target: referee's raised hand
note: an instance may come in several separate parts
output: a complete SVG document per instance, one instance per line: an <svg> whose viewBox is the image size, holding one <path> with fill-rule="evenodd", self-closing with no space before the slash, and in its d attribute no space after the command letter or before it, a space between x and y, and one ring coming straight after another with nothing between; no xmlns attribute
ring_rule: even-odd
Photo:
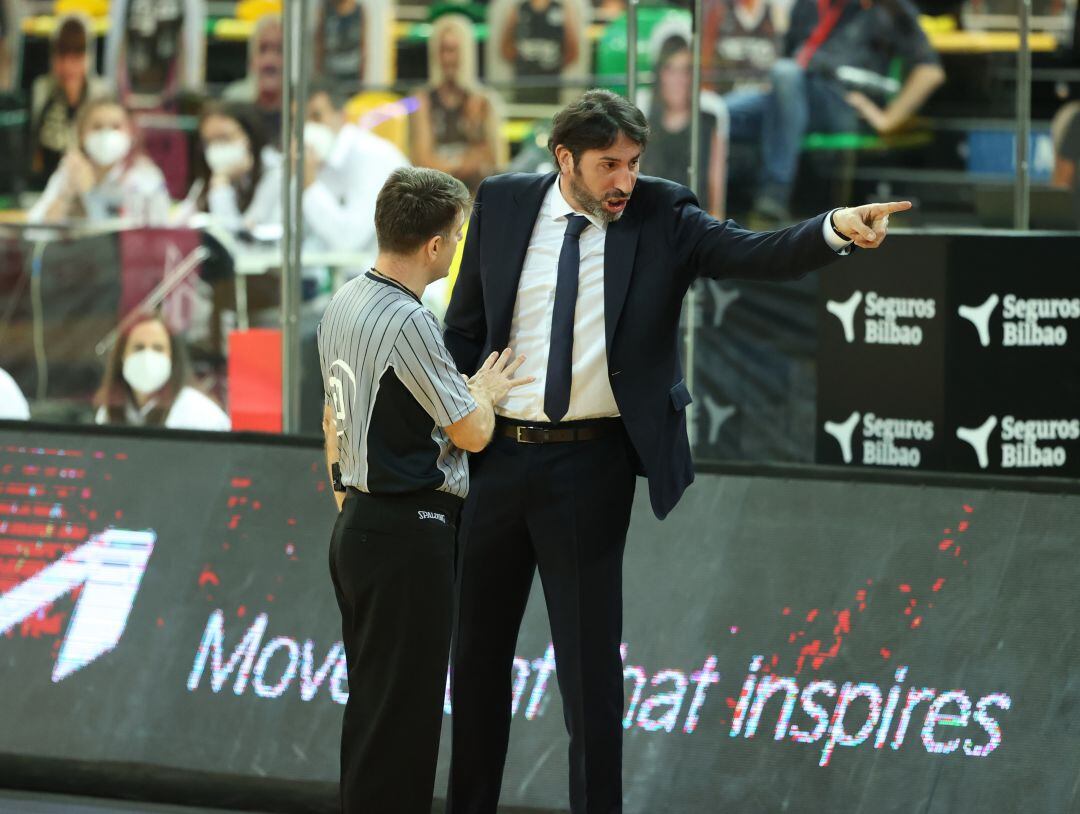
<svg viewBox="0 0 1080 814"><path fill-rule="evenodd" d="M535 377L513 378L525 360L525 355L519 355L514 359L511 348L506 348L502 353L492 352L473 376L466 380L470 391L476 400L483 400L492 405L497 404L515 387L535 382Z"/></svg>

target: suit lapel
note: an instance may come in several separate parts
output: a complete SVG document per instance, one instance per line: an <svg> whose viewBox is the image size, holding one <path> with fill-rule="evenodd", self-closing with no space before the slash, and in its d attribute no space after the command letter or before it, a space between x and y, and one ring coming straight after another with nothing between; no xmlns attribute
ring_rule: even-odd
<svg viewBox="0 0 1080 814"><path fill-rule="evenodd" d="M614 335L625 301L634 264L641 224L633 197L622 218L609 224L605 241L604 282L606 348L609 359Z"/></svg>
<svg viewBox="0 0 1080 814"><path fill-rule="evenodd" d="M533 230L547 191L557 176L554 172L533 179L513 193L514 211L505 213L508 217L504 219L501 213L495 213L496 217L505 227L496 238L496 261L491 267L492 275L487 285L492 305L491 313L496 321L492 324L491 345L493 349L501 349L507 346L520 277ZM499 258L505 258L505 263L499 262Z"/></svg>

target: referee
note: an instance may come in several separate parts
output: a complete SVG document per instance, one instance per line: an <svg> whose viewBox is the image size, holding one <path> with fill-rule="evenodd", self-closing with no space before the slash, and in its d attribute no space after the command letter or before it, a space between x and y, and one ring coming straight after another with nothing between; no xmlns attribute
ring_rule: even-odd
<svg viewBox="0 0 1080 814"><path fill-rule="evenodd" d="M374 268L343 286L331 300L319 327L318 342L327 403L323 423L329 469L339 510L330 543L330 572L341 614L350 692L344 715L341 754L341 803L345 814L430 814L451 634L456 524L470 481L465 451L479 452L490 440L494 426L493 406L515 386L532 380L512 378L524 357L511 360L510 350L491 355L473 378L463 380L443 343L437 319L420 303L425 286L447 275L470 203L466 186L450 176L431 169L403 168L392 173L377 197L375 221L379 252Z"/></svg>

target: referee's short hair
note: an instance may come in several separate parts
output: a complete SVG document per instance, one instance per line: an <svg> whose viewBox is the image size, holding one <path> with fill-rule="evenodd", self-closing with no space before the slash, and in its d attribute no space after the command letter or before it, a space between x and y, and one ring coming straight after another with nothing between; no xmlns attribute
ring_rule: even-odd
<svg viewBox="0 0 1080 814"><path fill-rule="evenodd" d="M402 167L393 172L382 187L376 201L375 224L379 250L402 255L411 254L437 235L448 236L457 224L458 218L469 212L471 201L467 187L459 180L445 173L433 169L416 167Z"/></svg>

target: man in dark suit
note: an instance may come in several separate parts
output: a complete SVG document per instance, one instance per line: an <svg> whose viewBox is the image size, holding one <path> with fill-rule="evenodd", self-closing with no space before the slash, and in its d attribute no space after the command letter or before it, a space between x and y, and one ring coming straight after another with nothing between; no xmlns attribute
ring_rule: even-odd
<svg viewBox="0 0 1080 814"><path fill-rule="evenodd" d="M778 232L753 233L705 214L688 188L637 173L648 135L647 121L638 109L618 95L595 89L555 116L550 141L559 174L492 176L479 187L460 272L446 317L446 343L461 372L471 374L491 350L510 346L527 358L521 374L536 378L496 405L496 435L488 450L472 459L472 488L462 516L458 623L453 651L453 754L448 802L449 814L495 814L510 730L511 670L517 635L535 570L539 570L547 605L570 744L570 801L573 814L621 813L622 623L622 559L637 474L648 476L652 508L663 519L694 478L684 412L690 401L678 357L678 325L682 299L696 277L788 280L825 265L853 244L872 249L886 236L888 214L908 208L908 202L840 209Z"/></svg>

